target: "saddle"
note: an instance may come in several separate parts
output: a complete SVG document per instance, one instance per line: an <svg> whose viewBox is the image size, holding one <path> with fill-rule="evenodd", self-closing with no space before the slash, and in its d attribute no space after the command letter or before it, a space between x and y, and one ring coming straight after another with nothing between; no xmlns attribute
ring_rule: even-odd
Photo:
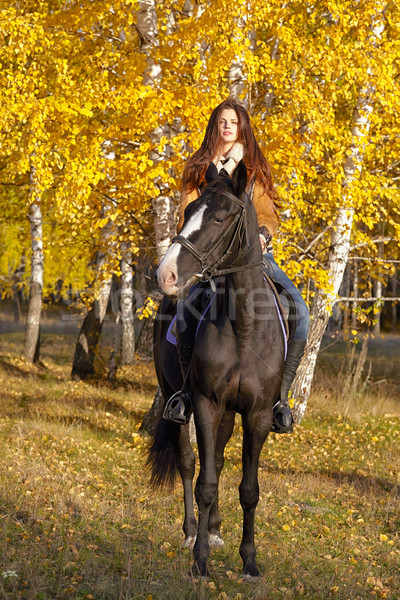
<svg viewBox="0 0 400 600"><path fill-rule="evenodd" d="M206 284L197 284L203 288L203 289L200 293L196 298L196 303L200 304L200 317L198 320L195 335L196 338L200 326L205 317L206 314L215 300L217 295L217 291L213 291L208 283ZM174 345L178 344L177 343L177 335L176 326L177 314L175 314L169 326L167 331L166 336L167 341Z"/></svg>
<svg viewBox="0 0 400 600"><path fill-rule="evenodd" d="M296 328L298 319L296 305L290 293L279 283L273 278L273 270L269 262L263 260L263 269L265 281L269 284L276 298L280 312L284 320L288 341L292 336L292 335Z"/></svg>
<svg viewBox="0 0 400 600"><path fill-rule="evenodd" d="M274 281L264 267L264 277L266 282L270 287L274 295L276 305L287 344L287 342L296 328L297 320L297 312L295 304L291 295L278 283ZM200 300L201 306L201 316L198 321L196 331L196 337L201 324L210 308L217 296L217 292L212 290L210 285L201 284L204 288L197 300ZM177 315L175 315L172 320L168 328L166 336L167 341L174 345L177 343L176 322Z"/></svg>

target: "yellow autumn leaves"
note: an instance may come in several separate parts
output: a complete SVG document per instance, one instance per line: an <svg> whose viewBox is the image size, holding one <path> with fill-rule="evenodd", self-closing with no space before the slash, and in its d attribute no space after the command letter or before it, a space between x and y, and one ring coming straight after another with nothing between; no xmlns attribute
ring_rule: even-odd
<svg viewBox="0 0 400 600"><path fill-rule="evenodd" d="M381 18L376 1L366 0L361 7L328 1L292 3L258 0L235 2L221 0L189 9L185 1L146 4L153 25L148 38L137 31L139 2L124 1L94 3L86 1L49 5L45 2L28 2L22 12L18 2L9 2L0 22L1 61L0 118L1 203L11 205L7 216L20 223L21 254L29 255L25 217L29 194L28 174L32 166L37 170L37 189L43 203L45 247L49 248L45 276L49 288L59 279L83 286L82 272L99 246L102 204L109 203L108 217L115 221L118 243L125 240L155 256L151 199L162 193L176 199L186 155L199 147L212 108L230 94L229 69L233 63L240 65L239 82L243 100L248 103L256 135L271 164L281 198L283 217L275 248L289 275L312 290L329 286L326 270L330 227L341 204L344 161L350 150L352 118L360 86L369 85L374 94L370 133L366 142L362 173L350 195L357 213L352 245L363 243L366 256L375 258L378 246L370 241L383 230L394 240L385 247L392 257L398 254L400 210L396 158L400 150L398 55L400 11L395 3L387 5L381 43L374 45L369 34L374 21ZM11 240L16 236L6 226L0 238L3 250L2 273L7 281L15 261ZM122 231L129 228L129 239ZM363 267L367 274L372 264Z"/></svg>

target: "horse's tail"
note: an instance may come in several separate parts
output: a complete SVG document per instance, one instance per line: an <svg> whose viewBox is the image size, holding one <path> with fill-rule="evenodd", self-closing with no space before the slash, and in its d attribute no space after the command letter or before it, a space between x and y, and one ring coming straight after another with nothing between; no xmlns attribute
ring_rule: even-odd
<svg viewBox="0 0 400 600"><path fill-rule="evenodd" d="M167 487L172 488L179 468L179 438L181 425L166 421L161 417L158 422L155 432L153 436L153 441L149 451L147 463L151 470L150 481L151 485L157 488Z"/></svg>

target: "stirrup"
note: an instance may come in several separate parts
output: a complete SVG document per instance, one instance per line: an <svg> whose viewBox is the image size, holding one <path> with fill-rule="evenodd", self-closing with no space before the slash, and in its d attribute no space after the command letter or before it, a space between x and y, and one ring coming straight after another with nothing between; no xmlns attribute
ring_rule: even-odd
<svg viewBox="0 0 400 600"><path fill-rule="evenodd" d="M270 431L277 433L293 433L293 422L294 424L292 413L289 405L287 401L279 400L273 407L273 423Z"/></svg>
<svg viewBox="0 0 400 600"><path fill-rule="evenodd" d="M167 402L163 413L163 417L165 420L174 422L183 425L187 424L192 410L192 403L191 396L186 392L180 390L173 395Z"/></svg>

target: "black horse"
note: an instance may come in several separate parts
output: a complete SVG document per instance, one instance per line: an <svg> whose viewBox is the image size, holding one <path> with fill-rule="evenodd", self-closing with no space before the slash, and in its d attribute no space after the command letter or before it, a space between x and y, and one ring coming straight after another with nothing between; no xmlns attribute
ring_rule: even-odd
<svg viewBox="0 0 400 600"><path fill-rule="evenodd" d="M240 550L246 576L259 576L254 539L254 519L259 497L258 473L259 455L272 424L274 403L279 395L285 355L285 338L271 287L265 284L261 260L262 256L255 210L246 192L247 177L245 164L240 162L231 179L217 179L208 185L200 197L186 208L184 225L180 235L175 238L157 270L158 283L167 296L183 295L199 279L217 277L216 309L205 314L198 329L190 370L191 384L194 394L194 414L200 462L200 469L196 484L195 493L199 513L197 525L194 513L192 484L195 470L195 456L189 440L188 427L160 419L149 456L153 485L172 483L178 470L183 481L185 505L184 531L187 545L195 538L193 575L206 575L210 543L223 544L219 534L221 520L218 509L218 483L224 460L224 450L233 430L236 411L241 415L243 430L243 448L242 453L243 475L240 485L240 502L244 512L243 535ZM165 400L182 386L176 351L165 335L175 309L170 299L164 298L155 323L155 363L158 378Z"/></svg>

